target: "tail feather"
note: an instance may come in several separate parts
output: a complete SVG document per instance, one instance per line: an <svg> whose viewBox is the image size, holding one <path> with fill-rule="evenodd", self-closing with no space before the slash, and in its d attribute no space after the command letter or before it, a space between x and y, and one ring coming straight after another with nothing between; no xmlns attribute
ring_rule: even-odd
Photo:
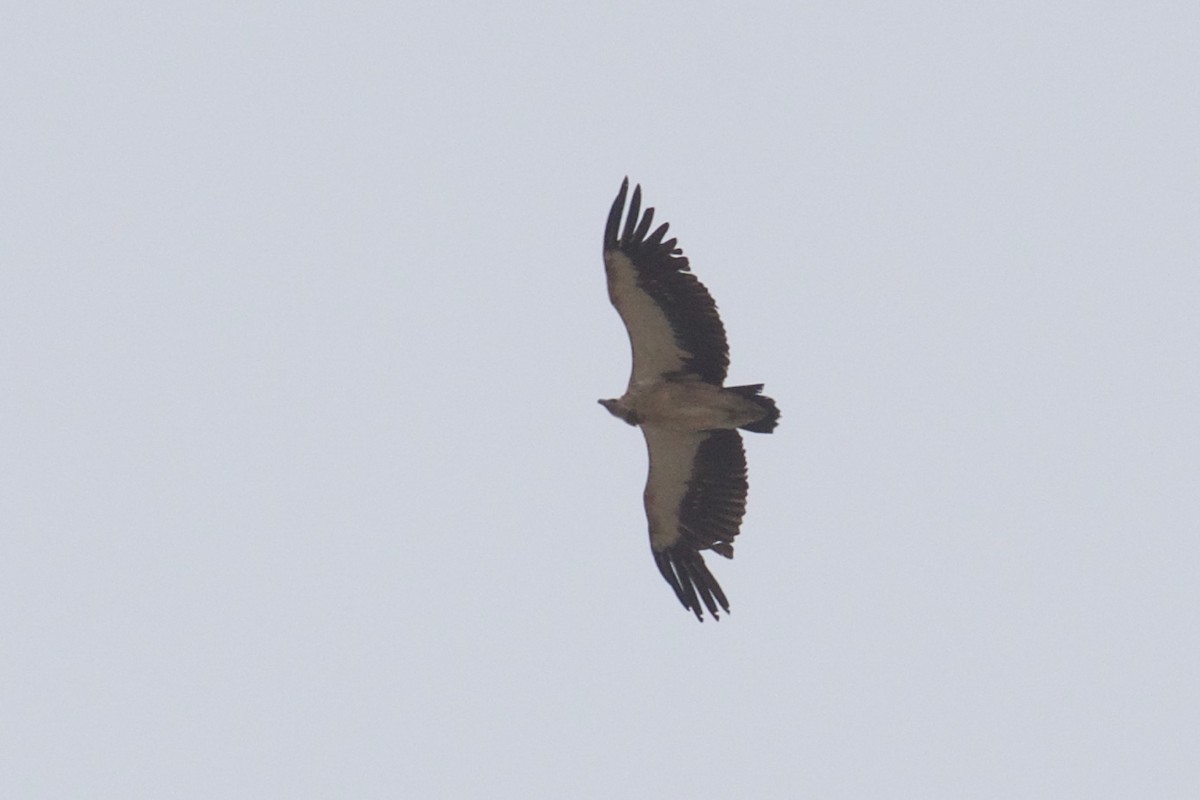
<svg viewBox="0 0 1200 800"><path fill-rule="evenodd" d="M728 391L732 392L752 402L763 410L763 416L751 423L740 426L744 430L759 433L771 433L777 426L780 412L773 398L761 395L764 384L755 384L724 388Z"/></svg>

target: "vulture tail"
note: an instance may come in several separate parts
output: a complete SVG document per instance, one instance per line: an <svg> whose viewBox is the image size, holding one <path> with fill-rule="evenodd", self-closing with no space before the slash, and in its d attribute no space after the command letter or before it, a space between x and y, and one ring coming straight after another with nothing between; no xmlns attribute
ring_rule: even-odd
<svg viewBox="0 0 1200 800"><path fill-rule="evenodd" d="M740 426L743 430L759 433L770 433L777 427L780 412L773 398L761 395L763 384L748 385L731 387L725 387L726 391L732 392L742 397L762 409L763 415L756 421Z"/></svg>

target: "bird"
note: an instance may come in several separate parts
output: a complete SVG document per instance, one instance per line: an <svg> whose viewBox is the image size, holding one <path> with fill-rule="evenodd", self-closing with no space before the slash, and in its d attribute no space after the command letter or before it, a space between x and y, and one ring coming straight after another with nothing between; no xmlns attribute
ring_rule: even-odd
<svg viewBox="0 0 1200 800"><path fill-rule="evenodd" d="M745 453L739 430L771 434L781 416L775 400L762 394L763 384L724 386L730 358L726 334L713 297L693 273L675 238L665 239L669 226L666 222L650 232L655 209L641 210L641 184L636 186L625 210L630 180L626 177L611 207L604 233L603 254L609 298L626 327L632 351L632 370L625 393L619 398L598 400L613 416L641 429L648 449L649 469L643 497L652 554L659 571L683 606L703 622L705 609L718 621L722 610L729 614L729 600L703 559L705 549L729 559L745 513L748 485Z"/></svg>

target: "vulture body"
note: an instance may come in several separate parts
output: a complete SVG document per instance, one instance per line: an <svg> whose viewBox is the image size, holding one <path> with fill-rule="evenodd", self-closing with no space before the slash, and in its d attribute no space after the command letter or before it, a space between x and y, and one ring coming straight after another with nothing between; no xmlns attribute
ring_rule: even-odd
<svg viewBox="0 0 1200 800"><path fill-rule="evenodd" d="M644 498L652 552L658 569L685 608L702 621L704 609L719 620L719 610L729 612L729 601L703 559L702 551L710 550L730 559L745 510L748 487L745 456L739 429L768 434L776 427L780 412L772 399L761 394L762 384L724 387L729 360L725 331L710 293L692 273L674 238L663 241L669 226L664 223L650 233L654 208L641 212L641 187L635 187L626 212L629 183L626 178L610 210L604 235L603 253L609 297L627 328L632 350L632 372L623 397L598 401L615 416L643 430L650 462Z"/></svg>

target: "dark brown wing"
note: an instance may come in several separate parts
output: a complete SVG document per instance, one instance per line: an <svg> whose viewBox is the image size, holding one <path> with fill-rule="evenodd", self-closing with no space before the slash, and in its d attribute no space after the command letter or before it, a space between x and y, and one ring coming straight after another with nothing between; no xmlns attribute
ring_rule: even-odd
<svg viewBox="0 0 1200 800"><path fill-rule="evenodd" d="M706 565L700 551L709 549L731 559L733 555L732 541L737 536L745 510L748 486L745 456L740 435L734 430L680 431L642 425L650 456L650 469L644 497L649 525L652 551L659 570L682 604L702 620L705 607L714 618L719 618L718 608L729 611L728 599Z"/></svg>
<svg viewBox="0 0 1200 800"><path fill-rule="evenodd" d="M714 300L701 282L691 273L689 262L673 239L663 240L669 226L664 223L648 234L655 213L652 207L641 213L641 186L634 188L622 232L620 227L629 183L626 177L611 209L604 236L604 254L610 299L620 314L629 334L633 353L632 382L670 374L693 374L712 384L721 385L726 377L729 360L727 340Z"/></svg>

